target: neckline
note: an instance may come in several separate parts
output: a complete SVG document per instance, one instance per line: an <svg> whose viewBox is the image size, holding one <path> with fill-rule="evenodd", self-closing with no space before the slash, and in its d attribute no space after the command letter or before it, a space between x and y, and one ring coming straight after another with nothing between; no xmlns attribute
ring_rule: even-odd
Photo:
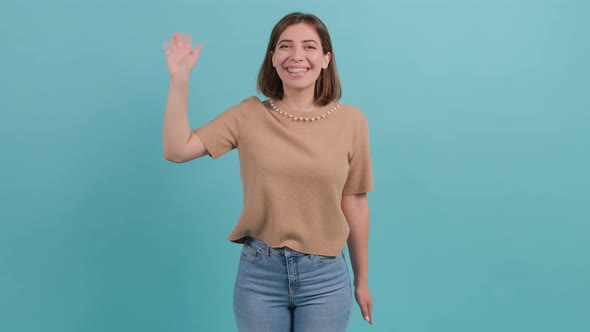
<svg viewBox="0 0 590 332"><path fill-rule="evenodd" d="M302 118L308 117L308 118L320 116L320 117L338 106L340 107L342 106L341 102L337 101L333 101L324 106L321 106L311 111L304 111L306 112L292 110L279 100L273 99L272 98L272 102L281 110L287 113L297 117L304 117ZM271 98L266 99L264 103L267 109L273 113L275 112L271 105Z"/></svg>

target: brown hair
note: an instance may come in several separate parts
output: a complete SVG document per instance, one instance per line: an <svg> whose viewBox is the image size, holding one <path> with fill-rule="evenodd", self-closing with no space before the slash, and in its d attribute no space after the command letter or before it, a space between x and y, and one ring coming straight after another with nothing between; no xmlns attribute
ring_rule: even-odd
<svg viewBox="0 0 590 332"><path fill-rule="evenodd" d="M279 38L285 29L292 25L302 23L306 24L314 29L318 34L320 38L323 54L331 53L331 59L327 68L322 70L315 84L314 100L319 106L324 106L333 101L340 99L342 93L330 36L326 27L322 21L316 16L299 12L295 12L287 15L280 20L274 27L271 33L264 60L259 73L257 81L257 87L259 92L268 97L281 100L284 94L282 82L272 64L272 53L275 49Z"/></svg>

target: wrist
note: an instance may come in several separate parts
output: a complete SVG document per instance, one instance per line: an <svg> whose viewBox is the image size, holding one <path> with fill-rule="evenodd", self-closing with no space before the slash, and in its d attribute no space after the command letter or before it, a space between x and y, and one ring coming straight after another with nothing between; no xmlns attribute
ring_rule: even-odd
<svg viewBox="0 0 590 332"><path fill-rule="evenodd" d="M355 277L353 283L355 288L363 287L367 287L368 289L368 282L367 278L361 278Z"/></svg>
<svg viewBox="0 0 590 332"><path fill-rule="evenodd" d="M170 84L176 86L181 86L188 85L189 81L189 76L171 76L170 79Z"/></svg>

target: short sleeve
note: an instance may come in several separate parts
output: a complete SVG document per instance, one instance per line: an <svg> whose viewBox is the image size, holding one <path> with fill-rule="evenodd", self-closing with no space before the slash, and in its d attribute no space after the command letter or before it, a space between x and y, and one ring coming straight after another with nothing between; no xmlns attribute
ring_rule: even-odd
<svg viewBox="0 0 590 332"><path fill-rule="evenodd" d="M357 122L354 132L352 153L349 158L349 169L347 179L343 189L343 195L349 195L369 192L373 191L373 178L369 144L368 123L366 117L363 115Z"/></svg>
<svg viewBox="0 0 590 332"><path fill-rule="evenodd" d="M238 104L226 110L209 122L193 131L201 140L211 157L215 159L229 151L238 147L240 135L252 111L255 97L251 97L244 100Z"/></svg>

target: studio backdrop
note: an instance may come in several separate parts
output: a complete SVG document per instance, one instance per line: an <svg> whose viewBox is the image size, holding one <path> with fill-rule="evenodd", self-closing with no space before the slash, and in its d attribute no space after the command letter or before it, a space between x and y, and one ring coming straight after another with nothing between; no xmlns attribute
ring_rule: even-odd
<svg viewBox="0 0 590 332"><path fill-rule="evenodd" d="M590 331L590 277L590 175L590 64L590 6L587 1L292 1L282 0L26 1L7 0L0 5L0 113L0 332L236 331L232 307L232 293L241 247L226 240L240 213L242 197L237 151L233 151L215 161L208 157L180 165L165 161L162 150L162 125L169 80L162 44L176 31L190 33L194 42L203 44L202 55L190 81L189 118L194 129L251 95L257 95L255 83L272 27L284 15L295 10L317 14L329 28L343 88L342 102L361 108L368 119L376 191L370 193L371 223L369 276L374 302L374 327L365 323L355 305L349 331L457 332Z"/></svg>

